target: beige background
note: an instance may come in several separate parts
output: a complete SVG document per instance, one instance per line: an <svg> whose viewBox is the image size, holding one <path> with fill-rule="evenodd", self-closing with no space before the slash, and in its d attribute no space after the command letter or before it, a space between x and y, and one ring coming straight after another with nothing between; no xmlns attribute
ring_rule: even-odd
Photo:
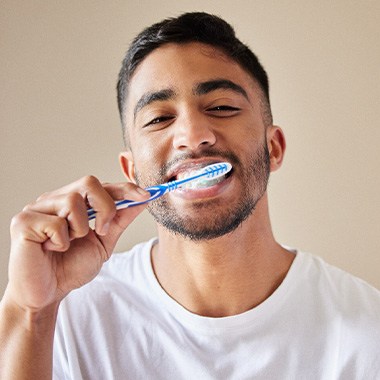
<svg viewBox="0 0 380 380"><path fill-rule="evenodd" d="M271 211L275 233L280 242L315 253L380 288L380 176L379 172L380 110L380 1L306 1L302 0L272 1L210 1L200 0L178 1L83 1L1 0L0 5L0 81L1 168L0 295L6 284L6 269L9 251L9 224L11 217L41 193L61 186L87 174L94 174L104 181L119 181L123 178L119 170L117 157L122 145L115 96L115 83L121 60L130 40L144 27L165 17L192 10L205 10L222 16L234 25L240 38L251 46L261 59L270 74L272 103L275 122L282 126L287 136L288 150L283 169L272 176L270 187ZM136 221L119 244L118 250L126 249L136 242L155 235L154 224L146 213Z"/></svg>

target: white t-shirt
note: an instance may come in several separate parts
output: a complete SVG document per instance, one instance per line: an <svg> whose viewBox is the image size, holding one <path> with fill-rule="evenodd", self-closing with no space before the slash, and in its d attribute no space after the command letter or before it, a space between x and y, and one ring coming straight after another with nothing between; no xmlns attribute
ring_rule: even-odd
<svg viewBox="0 0 380 380"><path fill-rule="evenodd" d="M284 281L268 299L254 309L235 316L220 318L203 317L189 312L170 297L159 285L152 270L150 252L154 240L137 246L129 252L112 256L95 280L70 294L60 306L55 339L54 356L54 379L88 380L151 379L194 379L198 380L217 379L314 380L380 379L380 292L358 279L307 253L298 252Z"/></svg>

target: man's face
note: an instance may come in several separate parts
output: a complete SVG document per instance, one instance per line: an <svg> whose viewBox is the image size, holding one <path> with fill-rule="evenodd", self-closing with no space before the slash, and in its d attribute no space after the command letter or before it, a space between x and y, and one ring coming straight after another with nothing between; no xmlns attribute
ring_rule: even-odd
<svg viewBox="0 0 380 380"><path fill-rule="evenodd" d="M213 186L173 192L151 203L148 208L157 221L172 231L195 240L215 238L233 230L250 215L266 190L269 173L269 156L261 106L262 94L254 80L235 62L213 47L198 43L183 44L167 44L150 53L138 67L130 82L128 99L125 107L127 126L135 169L136 180L140 186L145 187L175 179L214 162L227 161L233 165L232 173Z"/></svg>

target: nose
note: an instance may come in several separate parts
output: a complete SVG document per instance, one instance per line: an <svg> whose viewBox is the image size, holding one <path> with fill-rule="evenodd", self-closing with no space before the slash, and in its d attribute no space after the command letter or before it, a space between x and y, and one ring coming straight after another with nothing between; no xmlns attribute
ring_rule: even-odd
<svg viewBox="0 0 380 380"><path fill-rule="evenodd" d="M173 147L178 150L186 150L195 151L201 147L212 146L216 143L216 134L206 117L192 113L177 120L174 133L173 142Z"/></svg>

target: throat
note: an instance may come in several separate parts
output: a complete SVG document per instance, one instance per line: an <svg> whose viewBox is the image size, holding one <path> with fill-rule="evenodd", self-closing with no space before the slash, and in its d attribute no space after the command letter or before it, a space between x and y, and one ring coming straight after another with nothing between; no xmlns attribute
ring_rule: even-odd
<svg viewBox="0 0 380 380"><path fill-rule="evenodd" d="M285 260L280 268L264 262L260 263L260 258L251 256L251 260L247 260L250 256L246 251L244 260L232 259L231 252L227 255L220 254L216 257L203 252L192 251L189 256L182 254L173 259L170 255L160 254L157 244L152 251L152 264L157 279L164 291L172 298L192 313L208 317L225 317L243 313L257 306L270 296L282 282L291 264L291 260Z"/></svg>

